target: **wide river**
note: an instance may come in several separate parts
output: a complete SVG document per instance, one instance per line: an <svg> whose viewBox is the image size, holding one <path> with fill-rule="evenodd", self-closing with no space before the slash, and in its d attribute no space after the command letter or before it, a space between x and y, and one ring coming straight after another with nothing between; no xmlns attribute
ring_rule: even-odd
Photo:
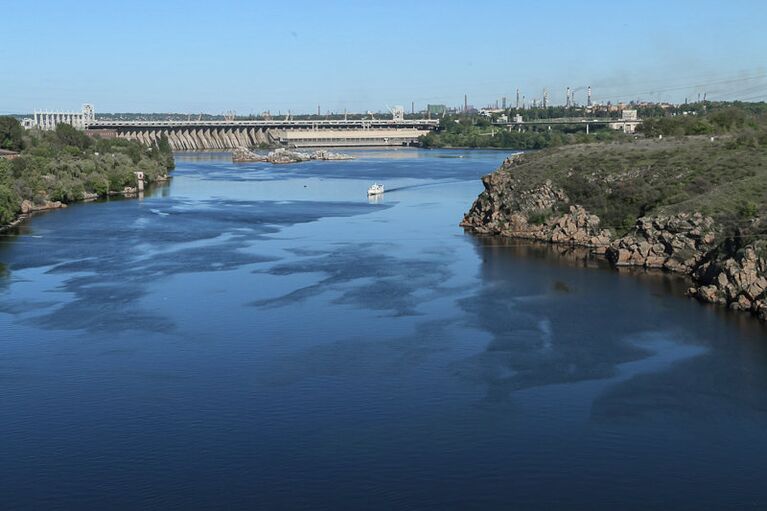
<svg viewBox="0 0 767 511"><path fill-rule="evenodd" d="M579 252L475 237L457 225L482 187L479 177L497 167L506 153L421 150L357 151L358 160L294 165L232 164L228 154L179 153L173 181L141 199L76 205L32 218L17 234L0 238L0 509L608 509L765 509L767 505L767 329L746 316L704 306L683 297L684 279L658 273L618 272ZM386 184L385 197L370 202L364 194L373 180Z"/></svg>

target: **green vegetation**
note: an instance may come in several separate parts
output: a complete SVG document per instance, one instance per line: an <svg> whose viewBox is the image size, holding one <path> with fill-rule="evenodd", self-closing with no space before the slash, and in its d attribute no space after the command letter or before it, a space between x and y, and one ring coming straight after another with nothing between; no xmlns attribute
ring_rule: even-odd
<svg viewBox="0 0 767 511"><path fill-rule="evenodd" d="M692 110L687 115L683 114L646 118L639 130L647 136L655 137L660 136L719 135L731 133L737 133L743 136L756 135L763 133L762 129L765 115L767 115L767 105L763 103L716 103L708 104L705 111Z"/></svg>
<svg viewBox="0 0 767 511"><path fill-rule="evenodd" d="M5 116L0 117L0 149L15 151L21 151L23 144L23 128L17 120L11 117Z"/></svg>
<svg viewBox="0 0 767 511"><path fill-rule="evenodd" d="M764 104L750 105L731 104L712 109L707 114L666 118L644 125L646 138L630 138L621 143L583 144L523 154L510 169L515 179L529 187L535 187L548 180L565 191L573 202L582 205L602 219L603 226L614 229L620 234L634 225L636 219L644 215L699 211L714 218L719 224L731 232L737 230L740 236L762 236L767 234L767 109ZM671 135L659 140L658 134ZM537 214L535 220L540 221L541 214Z"/></svg>
<svg viewBox="0 0 767 511"><path fill-rule="evenodd" d="M628 137L622 133L606 128L595 130L592 125L591 134L585 134L585 125L554 126L550 129L542 126L526 128L522 131L510 131L505 127L493 125L488 117L460 115L462 116L446 116L441 119L439 131L429 133L419 138L421 145L426 148L456 147L487 148L503 148L525 150L534 150L557 146L591 142L621 140Z"/></svg>
<svg viewBox="0 0 767 511"><path fill-rule="evenodd" d="M21 150L21 156L13 160L0 159L0 225L9 224L21 211L22 202L26 200L36 205L43 205L50 201L72 202L96 195L100 197L122 192L125 187L133 187L136 183L134 172L144 171L146 181L151 182L163 179L174 166L173 156L168 141L164 137L156 146L146 147L137 142L120 139L94 139L68 125L58 125L55 131L44 132L38 131L24 132L16 119L0 116L0 147Z"/></svg>
<svg viewBox="0 0 767 511"><path fill-rule="evenodd" d="M590 126L590 134L585 134L585 125L581 124L542 126L528 125L521 131L510 131L505 127L492 124L499 114L491 118L480 115L459 114L441 117L439 130L420 137L421 146L428 148L457 147L471 147L504 148L522 150L534 150L567 145L597 142L627 141L633 137L604 126ZM766 103L719 102L701 102L688 105L665 106L653 105L627 105L627 108L637 109L640 118L644 121L639 133L650 137L666 136L719 135L737 132L740 136L753 139L759 135L758 119L767 113ZM620 112L606 110L588 111L582 107L567 108L558 106L545 108L510 109L505 112L509 119L521 114L526 121L557 118L594 119L620 118Z"/></svg>

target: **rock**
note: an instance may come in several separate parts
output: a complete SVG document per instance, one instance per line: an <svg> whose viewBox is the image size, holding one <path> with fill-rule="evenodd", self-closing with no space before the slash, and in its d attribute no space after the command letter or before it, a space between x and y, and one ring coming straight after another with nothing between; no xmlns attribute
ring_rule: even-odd
<svg viewBox="0 0 767 511"><path fill-rule="evenodd" d="M38 205L29 200L23 200L20 206L21 214L27 214L32 213L38 211L43 211L53 209L66 208L66 204L65 204L60 201L46 201L42 204Z"/></svg>
<svg viewBox="0 0 767 511"><path fill-rule="evenodd" d="M279 148L264 155L253 152L244 147L239 147L234 150L232 156L233 162L241 163L246 162L268 162L274 164L286 164L317 160L327 161L334 160L346 160L355 159L351 155L335 153L325 150L319 150L309 153L289 150L285 148Z"/></svg>
<svg viewBox="0 0 767 511"><path fill-rule="evenodd" d="M735 310L748 310L767 321L767 259L759 256L754 246L743 246L720 237L721 229L712 218L696 212L638 217L632 230L624 236L616 239L611 232L600 228L600 219L579 205L571 203L564 191L548 180L531 186L515 177L515 167L525 162L523 156L506 162L500 170L482 178L484 189L460 224L479 233L545 241L560 244L589 247L598 254L603 254L615 266L632 266L670 271L688 275L694 283L686 292L703 302L725 305Z"/></svg>
<svg viewBox="0 0 767 511"><path fill-rule="evenodd" d="M740 295L736 301L730 303L736 304L736 310L747 311L751 309L752 303L750 300L743 295Z"/></svg>
<svg viewBox="0 0 767 511"><path fill-rule="evenodd" d="M713 285L699 287L697 293L697 297L701 300L708 303L716 303L718 300L718 291L717 287Z"/></svg>
<svg viewBox="0 0 767 511"><path fill-rule="evenodd" d="M631 258L632 252L628 250L623 248L615 249L611 247L607 249L607 257L614 265L619 266L629 265L629 262Z"/></svg>
<svg viewBox="0 0 767 511"><path fill-rule="evenodd" d="M650 268L663 268L667 260L665 257L659 256L648 256L645 260L645 267Z"/></svg>

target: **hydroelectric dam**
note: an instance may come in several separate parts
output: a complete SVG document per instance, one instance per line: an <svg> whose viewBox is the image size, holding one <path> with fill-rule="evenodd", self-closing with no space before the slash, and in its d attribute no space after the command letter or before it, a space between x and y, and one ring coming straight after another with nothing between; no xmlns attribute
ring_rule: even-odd
<svg viewBox="0 0 767 511"><path fill-rule="evenodd" d="M423 119L411 120L398 119L386 120L249 120L163 121L118 121L96 120L87 125L86 131L108 132L117 137L140 141L146 144L155 143L164 133L174 150L221 149L256 146L263 143L278 144L295 147L364 146L399 146L414 143L418 138L438 126L438 120Z"/></svg>
<svg viewBox="0 0 767 511"><path fill-rule="evenodd" d="M438 127L438 119L405 119L402 107L392 109L392 117L388 119L343 119L339 120L293 119L289 116L284 119L246 119L226 118L222 120L114 120L96 116L92 105L86 103L81 112L35 112L33 117L24 122L26 127L47 130L54 129L57 124L69 124L91 135L136 140L148 145L155 143L165 134L173 150L231 149L241 147L253 147L261 144L282 145L292 147L397 146L413 144L421 136Z"/></svg>

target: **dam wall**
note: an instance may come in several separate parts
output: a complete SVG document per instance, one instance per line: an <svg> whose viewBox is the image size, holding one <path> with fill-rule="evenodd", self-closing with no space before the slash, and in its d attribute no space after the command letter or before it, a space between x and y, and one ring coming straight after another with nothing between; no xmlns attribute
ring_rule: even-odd
<svg viewBox="0 0 767 511"><path fill-rule="evenodd" d="M177 121L141 121L95 120L86 125L86 131L96 132L108 130L119 138L134 140L150 145L159 141L162 136L166 136L173 150L233 149L239 147L253 147L263 144L279 144L293 147L362 146L388 146L407 145L417 141L419 137L437 128L440 121L429 119L394 120L376 119L334 120L245 120L205 121L199 120Z"/></svg>
<svg viewBox="0 0 767 511"><path fill-rule="evenodd" d="M263 143L270 144L278 142L271 130L260 128L174 128L167 129L157 128L123 129L118 131L117 137L126 139L139 141L147 145L151 145L158 142L162 135L166 136L173 150L233 149L239 147L253 147Z"/></svg>

